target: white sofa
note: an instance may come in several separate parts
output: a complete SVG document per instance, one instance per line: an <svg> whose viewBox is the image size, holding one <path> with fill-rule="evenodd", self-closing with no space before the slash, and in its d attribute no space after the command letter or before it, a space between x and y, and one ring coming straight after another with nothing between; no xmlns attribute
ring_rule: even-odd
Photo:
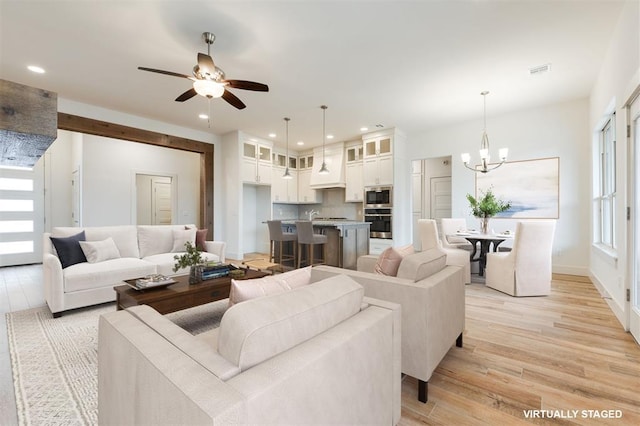
<svg viewBox="0 0 640 426"><path fill-rule="evenodd" d="M396 277L380 275L373 272L377 257L371 255L361 256L357 262L358 272L327 266L317 266L312 269L311 282L320 280L339 274L346 274L364 287L365 296L400 304L402 308L402 372L418 380L418 399L422 402L428 402L428 382L433 372L453 345L462 347L465 322L465 294L464 271L461 267L446 264L446 255L437 248L408 255L402 259Z"/></svg>
<svg viewBox="0 0 640 426"><path fill-rule="evenodd" d="M52 232L43 234L43 279L45 299L54 317L58 317L66 310L103 303L115 300L114 286L121 284L123 280L136 278L151 274L173 275L174 257L183 253L171 252L174 244L174 231L185 230L185 226L194 229L196 225L172 225L142 226L126 225L122 226L88 227L81 228L73 227L53 227ZM120 257L95 263L78 263L63 269L50 237L68 237L77 234L84 229L86 241L102 241L111 237L119 252ZM219 241L206 241L203 255L207 260L224 262L226 243ZM176 274L186 274L187 270L179 270Z"/></svg>
<svg viewBox="0 0 640 426"><path fill-rule="evenodd" d="M261 424L280 425L393 425L399 421L401 404L400 343L400 305L364 297L362 287L344 274L288 291L235 304L224 314L219 328L195 337L149 307L144 305L106 314L100 317L98 348L98 420L100 425L257 425Z"/></svg>

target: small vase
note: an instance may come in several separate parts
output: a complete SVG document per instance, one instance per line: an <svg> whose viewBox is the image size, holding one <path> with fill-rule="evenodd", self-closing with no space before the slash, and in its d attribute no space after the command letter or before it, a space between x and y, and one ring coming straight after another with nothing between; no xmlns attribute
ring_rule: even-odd
<svg viewBox="0 0 640 426"><path fill-rule="evenodd" d="M202 266L200 265L194 265L190 267L189 282L189 284L196 284L201 282L202 280Z"/></svg>
<svg viewBox="0 0 640 426"><path fill-rule="evenodd" d="M488 234L488 231L489 217L484 217L480 218L480 225L481 233L484 234Z"/></svg>

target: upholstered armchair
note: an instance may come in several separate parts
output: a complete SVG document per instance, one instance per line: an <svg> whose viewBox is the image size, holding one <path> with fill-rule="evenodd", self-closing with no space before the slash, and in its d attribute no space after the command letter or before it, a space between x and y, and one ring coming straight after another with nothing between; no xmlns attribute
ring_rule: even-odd
<svg viewBox="0 0 640 426"><path fill-rule="evenodd" d="M550 294L552 267L552 250L555 227L555 221L532 221L517 223L512 252L506 252L488 253L486 267L486 286L514 296L538 296Z"/></svg>
<svg viewBox="0 0 640 426"><path fill-rule="evenodd" d="M448 248L444 247L438 233L436 221L431 219L420 219L418 222L418 229L421 241L422 252L434 248L438 248L446 254L446 264L450 265L458 266L464 269L464 283L470 283L471 281L470 256L468 251L456 248Z"/></svg>

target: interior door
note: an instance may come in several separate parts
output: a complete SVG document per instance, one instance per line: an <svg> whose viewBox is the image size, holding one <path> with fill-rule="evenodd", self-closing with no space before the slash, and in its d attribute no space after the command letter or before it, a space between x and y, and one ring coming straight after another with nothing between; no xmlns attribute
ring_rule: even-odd
<svg viewBox="0 0 640 426"><path fill-rule="evenodd" d="M451 217L451 176L446 177L437 177L431 178L431 218L436 220L439 224L439 219Z"/></svg>
<svg viewBox="0 0 640 426"><path fill-rule="evenodd" d="M153 225L170 225L172 222L172 209L171 186L172 188L171 178L152 178L152 187L153 195L152 199L153 213Z"/></svg>
<svg viewBox="0 0 640 426"><path fill-rule="evenodd" d="M636 97L630 108L630 112L629 116L631 125L630 141L632 145L634 154L633 175L634 200L633 217L633 260L634 258L632 277L630 288L630 314L629 325L631 334L633 335L637 342L640 342L640 97Z"/></svg>

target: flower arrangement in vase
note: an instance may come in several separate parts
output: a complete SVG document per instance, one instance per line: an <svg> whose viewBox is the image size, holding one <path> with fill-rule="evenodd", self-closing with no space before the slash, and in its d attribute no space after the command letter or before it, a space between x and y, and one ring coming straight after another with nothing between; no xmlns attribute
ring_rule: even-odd
<svg viewBox="0 0 640 426"><path fill-rule="evenodd" d="M179 256L175 254L174 258L176 261L173 268L173 273L183 268L190 267L189 283L194 284L200 282L202 274L201 275L202 265L205 259L201 256L201 252L189 240L185 244L185 253Z"/></svg>
<svg viewBox="0 0 640 426"><path fill-rule="evenodd" d="M511 207L511 203L500 200L494 195L490 187L486 192L482 192L483 196L477 199L470 194L467 194L467 199L470 204L472 215L480 219L481 230L482 234L488 234L488 225L489 219L497 214L507 210Z"/></svg>

